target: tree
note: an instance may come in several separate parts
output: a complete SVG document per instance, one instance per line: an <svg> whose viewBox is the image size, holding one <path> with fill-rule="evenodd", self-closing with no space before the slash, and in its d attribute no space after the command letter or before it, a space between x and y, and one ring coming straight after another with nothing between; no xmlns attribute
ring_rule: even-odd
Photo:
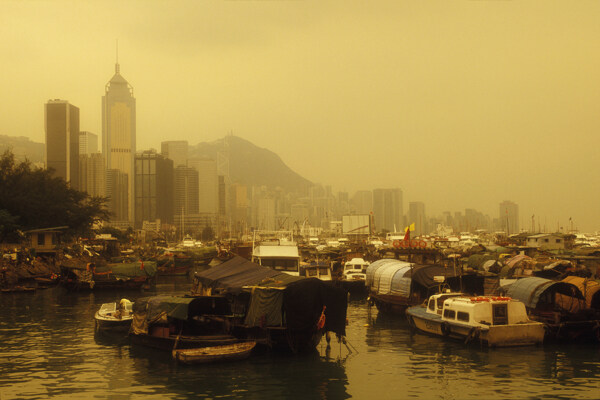
<svg viewBox="0 0 600 400"><path fill-rule="evenodd" d="M68 226L65 235L78 236L84 235L90 231L94 223L108 219L109 213L105 206L107 199L102 197L93 197L84 192L70 188L63 179L51 176L53 171L33 167L29 161L18 163L11 151L6 151L0 158L0 231L1 239L13 238L18 231L41 228L47 228L59 226Z"/></svg>

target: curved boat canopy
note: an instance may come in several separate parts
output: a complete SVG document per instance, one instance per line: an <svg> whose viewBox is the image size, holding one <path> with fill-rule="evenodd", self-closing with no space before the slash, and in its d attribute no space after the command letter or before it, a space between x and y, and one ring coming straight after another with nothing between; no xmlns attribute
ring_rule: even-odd
<svg viewBox="0 0 600 400"><path fill-rule="evenodd" d="M551 305L556 305L568 311L579 309L579 302L585 299L577 286L571 283L551 280L537 277L522 278L517 280L506 288L506 294L511 297L521 301L529 308L536 308Z"/></svg>

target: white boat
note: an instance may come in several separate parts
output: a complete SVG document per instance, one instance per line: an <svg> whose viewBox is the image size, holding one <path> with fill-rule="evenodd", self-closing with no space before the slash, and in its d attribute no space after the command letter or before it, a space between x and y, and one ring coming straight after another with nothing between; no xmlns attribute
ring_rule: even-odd
<svg viewBox="0 0 600 400"><path fill-rule="evenodd" d="M99 310L95 314L95 319L96 329L127 330L129 329L133 318L132 307L133 303L127 299L121 299L119 303L114 302L102 304Z"/></svg>
<svg viewBox="0 0 600 400"><path fill-rule="evenodd" d="M196 241L191 236L187 235L183 238L183 239L180 246L189 248L190 247L195 247L196 245Z"/></svg>
<svg viewBox="0 0 600 400"><path fill-rule="evenodd" d="M362 258L353 258L344 264L342 275L342 283L344 287L350 291L355 290L364 290L366 287L366 273L368 266L371 264Z"/></svg>
<svg viewBox="0 0 600 400"><path fill-rule="evenodd" d="M300 261L301 259L298 247L291 233L286 231L269 232L263 231L255 231L255 237L253 241L253 245L251 261L260 265L268 267L295 276L300 276ZM274 238L265 238L265 236L274 235ZM258 235L261 240L256 240Z"/></svg>
<svg viewBox="0 0 600 400"><path fill-rule="evenodd" d="M467 296L461 293L451 293L447 292L430 296L426 304L407 308L406 314L410 324L420 331L443 337L448 337L462 340L466 343L475 340L493 347L534 345L542 343L545 333L544 324L529 320L524 303L509 297L485 296Z"/></svg>
<svg viewBox="0 0 600 400"><path fill-rule="evenodd" d="M304 276L310 278L317 278L324 281L331 281L332 279L331 269L327 263L318 262L313 264L306 264L301 266L301 270L304 272Z"/></svg>

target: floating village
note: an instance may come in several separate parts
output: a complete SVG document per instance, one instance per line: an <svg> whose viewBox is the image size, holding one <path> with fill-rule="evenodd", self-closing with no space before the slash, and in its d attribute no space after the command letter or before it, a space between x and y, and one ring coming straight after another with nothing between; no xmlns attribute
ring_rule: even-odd
<svg viewBox="0 0 600 400"><path fill-rule="evenodd" d="M189 364L234 360L250 357L256 349L302 353L313 350L323 341L345 343L348 299L366 299L368 306L399 319L405 319L416 333L461 342L466 346L494 347L543 345L547 343L600 343L600 236L556 233L507 235L482 232L435 237L413 235L409 226L404 232L375 237L368 233L348 235L344 237L303 236L291 231L255 231L242 240L199 241L189 235L173 245L157 239L150 244L136 244L135 240L119 240L109 235L97 235L95 239L66 243L61 242L61 227L26 232L26 239L18 245L4 246L0 270L0 285L3 296L17 291L33 293L52 287L69 292L132 291L132 298L115 298L113 302L103 304L91 318L95 318L95 329L100 332L119 332L133 343L169 351L177 362ZM159 277L176 275L188 277L190 292L179 296L159 294L152 290Z"/></svg>

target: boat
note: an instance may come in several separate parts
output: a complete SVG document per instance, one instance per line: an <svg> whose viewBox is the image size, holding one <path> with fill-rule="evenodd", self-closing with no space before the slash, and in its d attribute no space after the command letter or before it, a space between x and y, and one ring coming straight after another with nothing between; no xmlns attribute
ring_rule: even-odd
<svg viewBox="0 0 600 400"><path fill-rule="evenodd" d="M292 238L282 237L272 240L263 240L256 244L256 239L253 244L251 261L259 265L271 268L279 272L283 272L295 276L300 276L300 253L298 247ZM286 232L280 233L282 235Z"/></svg>
<svg viewBox="0 0 600 400"><path fill-rule="evenodd" d="M228 300L222 296L175 296L161 295L137 299L133 306L133 319L130 332L131 343L171 351L176 348L184 349L235 344L239 340L231 333L233 324L232 320L236 318L232 312Z"/></svg>
<svg viewBox="0 0 600 400"><path fill-rule="evenodd" d="M574 278L558 281L537 277L527 277L516 280L512 283L500 288L500 293L517 299L524 303L531 318L544 324L546 328L546 340L553 341L579 342L583 341L600 342L600 310L594 307L594 298L593 286L581 286L586 288L586 297L575 283L571 283Z"/></svg>
<svg viewBox="0 0 600 400"><path fill-rule="evenodd" d="M462 290L472 293L484 294L484 277L474 274L467 274L461 275L459 271L437 264L420 265L394 259L381 259L370 264L367 269L366 282L370 304L375 304L379 311L397 314L404 316L408 307L419 305L428 299L430 295L441 292L445 287L458 292Z"/></svg>
<svg viewBox="0 0 600 400"><path fill-rule="evenodd" d="M94 314L96 331L105 329L114 330L121 330L125 331L129 330L133 318L132 309L132 302L127 299L121 299L118 304L115 302L102 304L99 310Z"/></svg>
<svg viewBox="0 0 600 400"><path fill-rule="evenodd" d="M493 296L467 296L463 293L445 292L430 296L426 304L410 307L406 311L409 324L418 330L422 332L444 337L459 339L466 343L477 341L490 347L502 347L536 345L543 342L545 334L544 324L529 319L525 305L520 301L509 297Z"/></svg>
<svg viewBox="0 0 600 400"><path fill-rule="evenodd" d="M250 341L246 342L240 342L229 345L207 347L192 349L177 349L172 352L173 358L182 363L187 364L198 364L218 362L241 360L248 358L256 345L256 341Z"/></svg>
<svg viewBox="0 0 600 400"><path fill-rule="evenodd" d="M331 270L329 266L326 262L313 262L313 263L302 265L300 267L303 276L310 278L316 278L325 281L331 281L332 277Z"/></svg>
<svg viewBox="0 0 600 400"><path fill-rule="evenodd" d="M341 282L343 287L350 292L362 292L366 290L366 275L367 269L370 263L361 258L355 257L345 263L343 267Z"/></svg>
<svg viewBox="0 0 600 400"><path fill-rule="evenodd" d="M255 340L259 345L274 349L299 353L313 351L325 333L330 331L335 333L341 337L345 336L347 301L347 293L332 282L292 275L259 265L241 257L236 256L226 262L204 271L195 274L192 292L192 296L226 296L230 299L234 313L242 318L231 320L236 337L245 340Z"/></svg>
<svg viewBox="0 0 600 400"><path fill-rule="evenodd" d="M92 263L85 265L62 265L58 284L70 291L124 290L138 290L145 287L148 287L155 282L157 267L156 262L152 261L136 261L138 262L120 263L112 263L97 266Z"/></svg>

